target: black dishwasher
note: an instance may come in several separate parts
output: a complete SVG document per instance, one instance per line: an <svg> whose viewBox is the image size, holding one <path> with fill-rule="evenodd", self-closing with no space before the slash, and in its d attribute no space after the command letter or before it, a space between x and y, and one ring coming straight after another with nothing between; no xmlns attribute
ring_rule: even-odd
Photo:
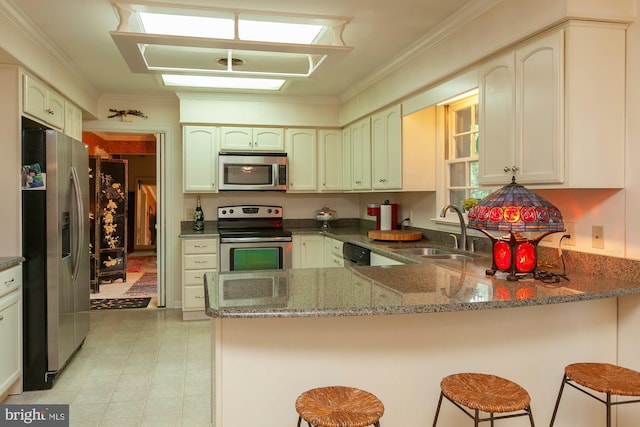
<svg viewBox="0 0 640 427"><path fill-rule="evenodd" d="M370 265L370 255L371 251L368 249L352 243L345 242L343 245L343 257L345 262L345 266L355 265L366 266Z"/></svg>

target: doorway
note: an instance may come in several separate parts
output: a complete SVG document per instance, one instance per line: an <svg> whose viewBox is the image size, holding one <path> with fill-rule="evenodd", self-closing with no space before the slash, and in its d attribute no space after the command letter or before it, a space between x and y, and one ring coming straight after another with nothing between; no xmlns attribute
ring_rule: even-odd
<svg viewBox="0 0 640 427"><path fill-rule="evenodd" d="M89 147L90 154L101 159L98 164L107 161L118 161L126 165L127 175L123 190L127 196L126 211L126 221L119 224L125 234L123 240L127 241L123 248L127 255L121 258L124 275L102 275L100 253L97 258L95 283L91 297L94 306L99 306L98 301L106 301L150 298L148 307L165 307L163 281L158 278L158 240L157 225L160 220L158 188L159 165L157 153L159 143L157 134L112 132L83 132L83 140ZM104 306L113 306L109 302L105 302ZM103 251L99 246L98 251Z"/></svg>

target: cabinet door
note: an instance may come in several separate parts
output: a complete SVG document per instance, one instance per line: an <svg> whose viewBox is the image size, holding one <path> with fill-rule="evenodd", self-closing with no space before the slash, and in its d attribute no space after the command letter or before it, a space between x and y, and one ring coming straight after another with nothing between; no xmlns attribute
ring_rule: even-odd
<svg viewBox="0 0 640 427"><path fill-rule="evenodd" d="M63 129L65 122L65 100L63 96L49 89L48 94L48 105L47 111L50 117L48 121L51 125L59 129Z"/></svg>
<svg viewBox="0 0 640 427"><path fill-rule="evenodd" d="M563 61L564 31L556 31L533 41L516 50L516 90L515 94L516 106L516 161L518 182L524 183L562 183L564 179L564 160L562 126L561 120L563 116L563 88L564 68Z"/></svg>
<svg viewBox="0 0 640 427"><path fill-rule="evenodd" d="M350 126L342 130L342 190L352 190L352 181L351 177L352 163L351 161L352 155L351 133L352 129Z"/></svg>
<svg viewBox="0 0 640 427"><path fill-rule="evenodd" d="M261 151L284 152L284 128L253 128L253 150Z"/></svg>
<svg viewBox="0 0 640 427"><path fill-rule="evenodd" d="M370 118L366 118L352 125L351 130L351 185L353 190L371 190L371 143Z"/></svg>
<svg viewBox="0 0 640 427"><path fill-rule="evenodd" d="M22 317L20 308L21 292L15 291L0 299L0 341L2 344L0 347L0 396L2 396L21 375L22 347L21 337L22 333L21 320Z"/></svg>
<svg viewBox="0 0 640 427"><path fill-rule="evenodd" d="M324 268L324 236L320 235L299 235L297 236L293 236L293 247L292 260L293 268Z"/></svg>
<svg viewBox="0 0 640 427"><path fill-rule="evenodd" d="M64 115L65 111L64 104L64 98L60 95L52 91L44 84L28 75L24 75L23 111L28 114L61 130L64 125Z"/></svg>
<svg viewBox="0 0 640 427"><path fill-rule="evenodd" d="M65 102L65 116L64 133L68 135L77 140L82 141L82 111L77 107L73 104L69 102Z"/></svg>
<svg viewBox="0 0 640 427"><path fill-rule="evenodd" d="M252 150L253 144L253 129L245 127L220 127L220 146L222 150L239 150L243 151Z"/></svg>
<svg viewBox="0 0 640 427"><path fill-rule="evenodd" d="M215 192L217 188L217 128L206 126L185 126L183 130L183 188L184 192Z"/></svg>
<svg viewBox="0 0 640 427"><path fill-rule="evenodd" d="M313 192L317 190L317 153L316 129L287 129L286 134L288 162L289 167L288 174L288 192Z"/></svg>
<svg viewBox="0 0 640 427"><path fill-rule="evenodd" d="M373 189L402 189L402 123L401 106L397 105L378 113L374 114L371 119L371 139L373 163L372 176L372 185Z"/></svg>
<svg viewBox="0 0 640 427"><path fill-rule="evenodd" d="M515 138L514 121L515 117L514 102L515 75L514 66L514 52L508 52L493 59L483 64L479 70L480 87L479 94L480 137L479 146L479 183L487 185L505 185L513 173L511 168L515 166Z"/></svg>
<svg viewBox="0 0 640 427"><path fill-rule="evenodd" d="M322 129L318 131L320 163L320 191L342 191L343 156L340 130L328 130Z"/></svg>

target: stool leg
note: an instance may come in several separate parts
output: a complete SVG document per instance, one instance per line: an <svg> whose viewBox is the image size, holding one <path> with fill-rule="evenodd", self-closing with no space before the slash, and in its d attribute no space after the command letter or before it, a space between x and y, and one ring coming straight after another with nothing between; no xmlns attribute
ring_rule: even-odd
<svg viewBox="0 0 640 427"><path fill-rule="evenodd" d="M474 427L478 427L479 425L479 410L477 409L475 409L474 414ZM492 421L492 426L493 424L493 419Z"/></svg>
<svg viewBox="0 0 640 427"><path fill-rule="evenodd" d="M494 427L494 413L490 413L490 426L493 427Z"/></svg>
<svg viewBox="0 0 640 427"><path fill-rule="evenodd" d="M606 425L607 427L611 427L611 395L610 393L606 393L606 418L607 416Z"/></svg>
<svg viewBox="0 0 640 427"><path fill-rule="evenodd" d="M439 414L440 409L443 398L443 394L441 391L440 395L436 411L433 424L433 427L436 427L437 421Z"/></svg>
<svg viewBox="0 0 640 427"><path fill-rule="evenodd" d="M301 416L298 417L297 427L300 427L301 425Z"/></svg>
<svg viewBox="0 0 640 427"><path fill-rule="evenodd" d="M551 420L550 425L549 427L553 427L553 426L558 409L561 398L565 384L567 380L567 378L566 374L563 374L561 385L558 396L556 402Z"/></svg>
<svg viewBox="0 0 640 427"><path fill-rule="evenodd" d="M530 406L526 408L525 409L525 410L528 414L530 421L531 427L535 427L535 426L532 414L531 408Z"/></svg>

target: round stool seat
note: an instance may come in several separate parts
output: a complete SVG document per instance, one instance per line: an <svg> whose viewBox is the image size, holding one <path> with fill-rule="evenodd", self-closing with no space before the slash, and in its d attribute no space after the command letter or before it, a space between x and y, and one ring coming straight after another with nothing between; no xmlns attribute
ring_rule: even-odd
<svg viewBox="0 0 640 427"><path fill-rule="evenodd" d="M494 375L475 373L460 373L445 377L441 382L442 393L451 400L470 409L483 411L489 413L502 413L522 410L530 406L530 397L526 390L519 385L509 380Z"/></svg>
<svg viewBox="0 0 640 427"><path fill-rule="evenodd" d="M303 420L315 426L324 427L340 427L344 426L355 427L363 427L376 424L384 413L384 406L378 398L369 392L355 388L339 386L331 386L312 389L301 394L294 403L297 412Z"/></svg>
<svg viewBox="0 0 640 427"><path fill-rule="evenodd" d="M640 396L640 372L608 363L576 363L565 366L565 374L567 378L578 384L596 391L622 396Z"/></svg>

